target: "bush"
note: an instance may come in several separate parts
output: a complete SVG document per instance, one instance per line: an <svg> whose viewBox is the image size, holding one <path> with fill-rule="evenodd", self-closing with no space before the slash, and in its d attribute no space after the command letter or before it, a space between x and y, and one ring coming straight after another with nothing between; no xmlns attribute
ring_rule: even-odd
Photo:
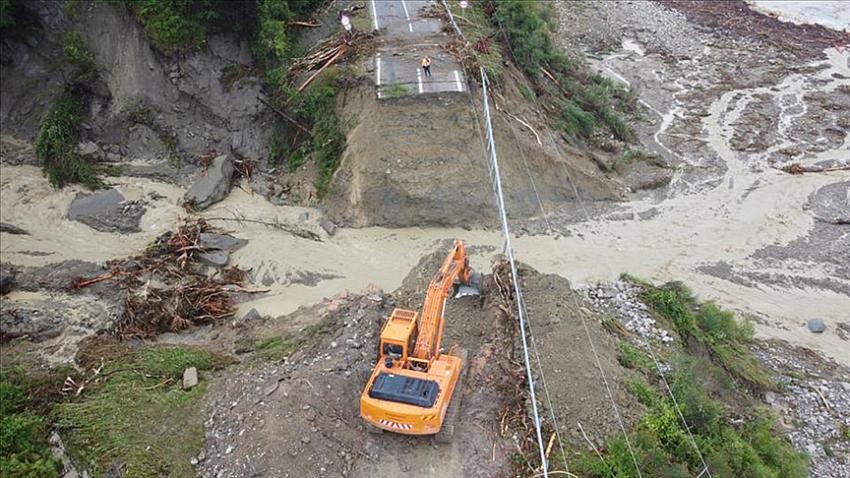
<svg viewBox="0 0 850 478"><path fill-rule="evenodd" d="M206 40L208 32L220 23L223 17L223 10L239 8L238 3L224 2L219 2L215 0L126 0L132 12L144 28L155 47L166 53L185 50L197 46Z"/></svg>
<svg viewBox="0 0 850 478"><path fill-rule="evenodd" d="M96 75L97 69L93 55L86 47L79 32L70 32L65 36L64 45L64 57L66 62L76 67L76 72L74 73L75 81L80 82L84 82L90 80Z"/></svg>
<svg viewBox="0 0 850 478"><path fill-rule="evenodd" d="M775 434L774 419L754 412L756 417L738 428L730 424L730 413L723 404L710 397L696 376L695 370L705 371L705 365L689 359L679 361L672 379L673 393L713 476L773 478L802 478L808 476L806 456L795 452L788 441ZM670 398L655 391L643 379L626 381L626 388L648 407L648 411L628 435L639 467L644 476L667 478L697 476L702 470L702 464ZM623 436L617 436L607 444L603 463L593 453L583 453L576 458L570 468L573 473L589 477L637 477L635 466Z"/></svg>
<svg viewBox="0 0 850 478"><path fill-rule="evenodd" d="M99 188L103 184L98 176L96 167L76 153L77 129L83 105L82 95L76 89L68 89L60 98L57 103L40 125L36 138L35 148L37 157L41 163L44 172L53 186L59 188L71 183L79 183L91 189Z"/></svg>
<svg viewBox="0 0 850 478"><path fill-rule="evenodd" d="M47 442L47 432L43 418L29 408L26 375L19 369L0 369L0 476L9 477L59 477L59 464L53 458Z"/></svg>
<svg viewBox="0 0 850 478"><path fill-rule="evenodd" d="M659 288L644 283L642 295L643 299L654 311L673 324L681 337L692 338L710 349L713 357L728 371L736 377L751 385L764 389L776 388L768 373L756 360L749 351L748 345L753 335L753 327L748 321L737 322L731 312L722 310L712 303L698 303L691 291L679 283L669 283Z"/></svg>
<svg viewBox="0 0 850 478"><path fill-rule="evenodd" d="M604 77L589 74L571 61L551 40L552 17L551 6L544 2L490 2L490 8L494 11L490 21L501 31L517 65L531 80L540 83L552 102L560 105L561 117L557 124L573 141L591 137L599 125L605 125L618 140L628 142L633 139L631 128L617 111L633 111L636 99L634 94ZM541 73L541 67L547 70L545 77Z"/></svg>
<svg viewBox="0 0 850 478"><path fill-rule="evenodd" d="M650 357L644 352L624 341L620 341L618 344L619 351L618 356L618 360L621 365L627 368L641 370L652 370L654 365Z"/></svg>

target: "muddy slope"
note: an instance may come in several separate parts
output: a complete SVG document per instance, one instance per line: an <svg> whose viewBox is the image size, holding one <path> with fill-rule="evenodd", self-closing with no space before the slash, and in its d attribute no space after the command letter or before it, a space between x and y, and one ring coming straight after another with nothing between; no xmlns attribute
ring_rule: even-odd
<svg viewBox="0 0 850 478"><path fill-rule="evenodd" d="M480 116L480 96L475 89L472 93L448 93L377 99L373 85L362 85L346 94L343 100L343 114L354 127L348 134L348 146L334 180L332 193L326 204L327 214L336 222L353 227L378 226L398 227L417 226L490 226L496 224L496 212L482 132L483 120ZM584 152L559 143L560 155L554 151L550 140L540 146L529 132L520 130L501 114L495 114L494 124L506 205L513 217L539 216L556 205L576 200L569 178L574 178L581 197L592 200L620 200L627 189L617 178L606 177Z"/></svg>

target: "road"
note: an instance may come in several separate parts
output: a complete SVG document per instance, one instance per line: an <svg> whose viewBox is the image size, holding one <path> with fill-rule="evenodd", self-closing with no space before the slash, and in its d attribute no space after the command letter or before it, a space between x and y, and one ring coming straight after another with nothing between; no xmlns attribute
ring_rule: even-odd
<svg viewBox="0 0 850 478"><path fill-rule="evenodd" d="M466 80L461 66L444 49L449 38L442 32L442 24L440 20L426 17L426 9L433 7L439 7L439 3L422 0L370 0L369 5L373 28L382 30L382 44L376 53L374 60L375 79L378 98L382 99L386 98L411 95L469 91ZM432 60L432 77L426 77L419 65L420 59L427 54Z"/></svg>

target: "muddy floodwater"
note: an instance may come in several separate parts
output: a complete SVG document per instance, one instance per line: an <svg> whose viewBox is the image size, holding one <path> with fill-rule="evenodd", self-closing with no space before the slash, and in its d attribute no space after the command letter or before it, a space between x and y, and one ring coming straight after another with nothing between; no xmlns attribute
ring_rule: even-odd
<svg viewBox="0 0 850 478"><path fill-rule="evenodd" d="M710 154L681 154L666 130L687 114L682 104L657 101L649 93L642 102L659 116L653 137L658 147L678 156L683 163L664 197L646 197L619 205L617 213L568 224L548 234L524 235L514 241L517 258L543 272L564 276L577 285L613 279L625 272L653 281L681 280L702 297L754 318L758 336L780 338L821 351L846 364L850 364L850 346L835 332L838 324L850 325L850 280L838 265L796 258L793 251L782 260L762 261L753 255L767 247L781 248L810 235L817 219L814 209L803 207L814 193L831 185L838 210L850 211L850 174L846 171L799 175L786 174L766 164L775 152L794 146L793 130L807 113L809 99L817 95L841 95L850 84L849 53L830 49L825 59L814 62L808 72L787 74L772 84L728 90L711 101L697 120L702 144ZM262 314L280 316L345 290L362 290L373 284L389 291L399 286L407 271L446 239L461 238L468 242L476 269L485 269L503 244L497 231L427 228L386 229L382 228L342 229L321 241L302 238L268 224L296 224L306 216L320 216L320 212L304 208L276 206L244 189L234 189L228 198L200 215L250 242L231 257L235 264L250 270L254 285L270 291L240 305L241 312L255 307ZM149 205L140 225L141 232L126 234L99 233L65 216L77 189L52 190L37 167L3 165L0 176L0 192L3 198L2 221L26 229L30 235L3 234L1 260L18 265L44 265L72 259L100 262L136 253L160 233L171 228L185 212L178 204L180 188L146 179L116 178L115 187L128 199L145 198ZM779 105L775 141L764 151L742 152L735 144L741 118L754 101ZM794 159L806 165L846 163L850 157L850 141L846 135L837 143L813 139L820 147ZM641 63L644 53L640 45L630 41L603 66L626 82L627 61ZM830 326L824 334L812 335L801 323L813 317L824 318ZM834 240L848 245L847 230ZM689 169L709 171L701 175L682 172ZM716 273L725 266L738 275ZM757 273L763 280L742 280ZM770 280L778 276L795 278L789 281ZM25 295L8 300L30 300Z"/></svg>

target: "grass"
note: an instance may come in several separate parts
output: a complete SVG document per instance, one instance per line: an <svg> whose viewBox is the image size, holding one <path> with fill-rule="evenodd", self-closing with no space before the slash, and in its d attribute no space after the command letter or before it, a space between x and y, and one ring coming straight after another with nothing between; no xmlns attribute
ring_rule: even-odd
<svg viewBox="0 0 850 478"><path fill-rule="evenodd" d="M618 354L618 360L621 365L627 368L645 371L653 370L654 365L650 357L644 352L624 341L620 341L618 344L619 353Z"/></svg>
<svg viewBox="0 0 850 478"><path fill-rule="evenodd" d="M205 381L188 391L182 390L180 383L184 369L193 366L201 370L210 370L223 365L225 360L207 351L184 347L144 347L134 350L126 357L108 364L101 373L105 381L91 384L83 393L81 399L57 404L51 415L72 457L95 476L101 475L114 464L123 464L122 477L196 476L189 461L201 448L204 440L203 419L201 403L206 390Z"/></svg>
<svg viewBox="0 0 850 478"><path fill-rule="evenodd" d="M91 189L102 187L102 182L98 175L98 168L89 161L76 153L77 129L83 105L82 95L76 88L69 88L63 94L54 107L42 122L37 133L35 146L36 154L48 179L53 186L59 188L71 183L79 183Z"/></svg>
<svg viewBox="0 0 850 478"><path fill-rule="evenodd" d="M385 89L386 96L392 98L397 98L407 96L412 94L412 89L406 85L400 84L394 84Z"/></svg>
<svg viewBox="0 0 850 478"><path fill-rule="evenodd" d="M9 477L59 477L60 465L52 456L47 440L47 424L37 408L37 402L31 398L32 383L21 368L0 368L0 476Z"/></svg>
<svg viewBox="0 0 850 478"><path fill-rule="evenodd" d="M308 347L314 346L321 338L325 334L333 330L333 323L327 319L307 326L295 334L287 336L273 336L265 339L255 346L255 351L259 354L262 359L270 361L280 361L290 356L298 350Z"/></svg>
<svg viewBox="0 0 850 478"><path fill-rule="evenodd" d="M808 476L806 456L794 451L790 444L775 432L776 425L773 418L755 410L749 410L751 417L738 427L731 424L732 413L726 405L708 395L705 384L697 378L707 364L684 357L677 365L671 381L672 389L684 416L713 476L733 476L763 478L802 478ZM702 471L702 464L678 415L671 399L657 391L643 378L626 381L626 387L648 410L629 434L631 445L643 476L666 478L695 476ZM637 477L628 446L621 436L609 441L603 449L607 451L602 462L594 453L581 453L571 464L570 471L580 476L593 477Z"/></svg>
<svg viewBox="0 0 850 478"><path fill-rule="evenodd" d="M731 312L722 310L711 302L698 302L690 290L680 283L669 283L659 288L642 282L643 289L642 298L660 318L671 323L682 338L695 341L709 349L713 358L733 376L749 385L764 389L772 390L776 387L767 371L760 366L747 347L753 336L753 326L749 321L737 322Z"/></svg>

